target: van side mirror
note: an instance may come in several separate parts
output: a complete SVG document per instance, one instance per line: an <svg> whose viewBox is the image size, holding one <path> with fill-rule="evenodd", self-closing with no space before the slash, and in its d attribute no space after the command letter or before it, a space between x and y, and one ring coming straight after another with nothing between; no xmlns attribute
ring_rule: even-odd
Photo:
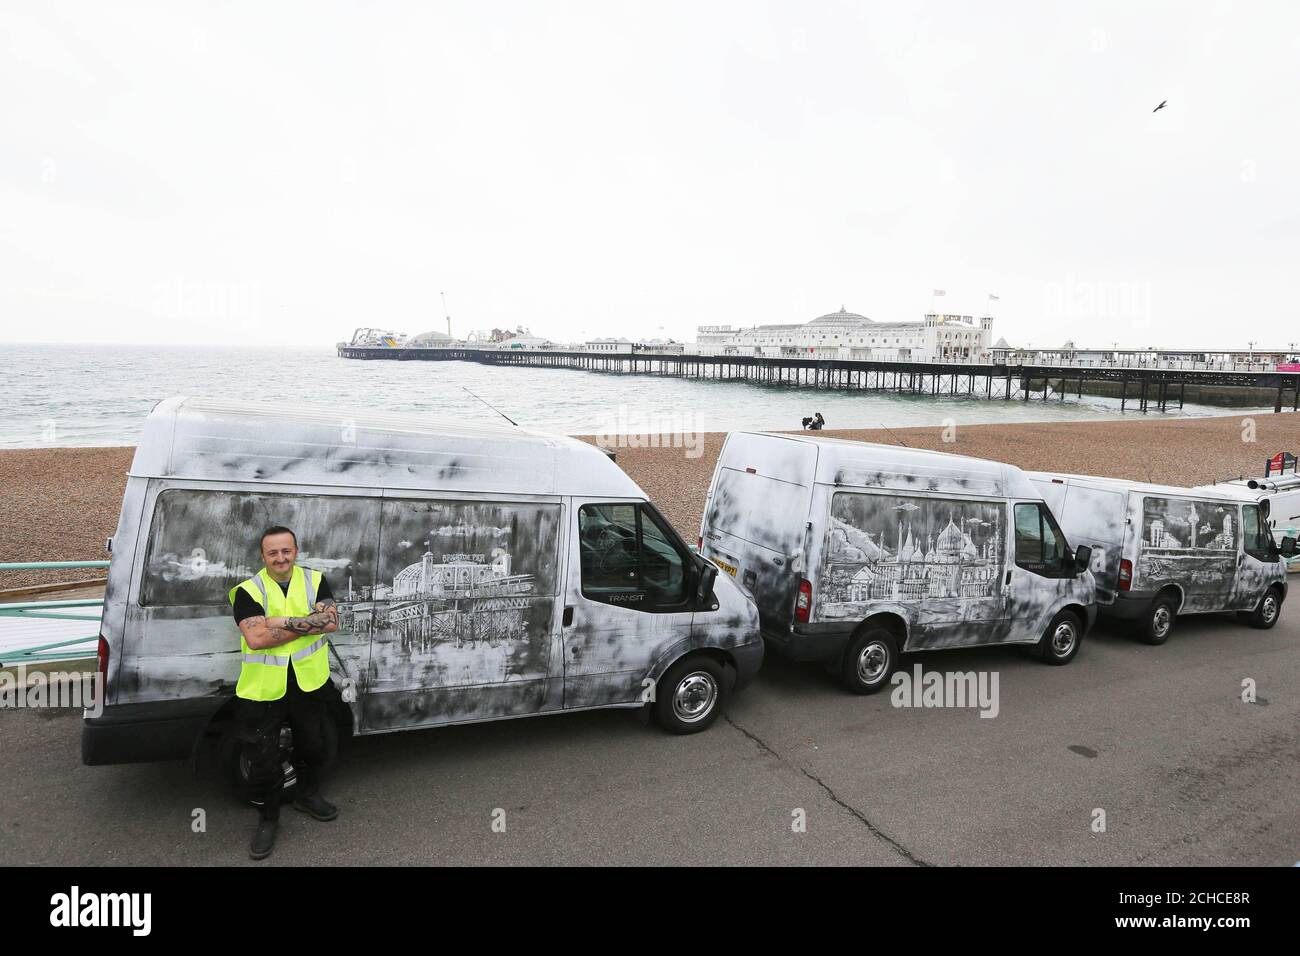
<svg viewBox="0 0 1300 956"><path fill-rule="evenodd" d="M1295 556L1296 552L1297 539L1294 537L1283 537L1279 550L1283 556L1289 558Z"/></svg>
<svg viewBox="0 0 1300 956"><path fill-rule="evenodd" d="M697 607L713 606L714 601L713 588L718 572L718 568L704 558L697 558L699 565L699 571L696 583L695 603Z"/></svg>
<svg viewBox="0 0 1300 956"><path fill-rule="evenodd" d="M1074 560L1077 572L1080 574L1089 569L1091 563L1092 553L1092 547L1085 545L1078 545L1074 555Z"/></svg>

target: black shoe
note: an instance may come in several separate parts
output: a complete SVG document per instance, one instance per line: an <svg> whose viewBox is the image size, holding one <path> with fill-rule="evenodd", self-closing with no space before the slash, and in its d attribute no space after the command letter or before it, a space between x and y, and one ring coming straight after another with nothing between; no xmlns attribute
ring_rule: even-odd
<svg viewBox="0 0 1300 956"><path fill-rule="evenodd" d="M320 821L330 821L338 817L338 811L336 806L330 803L318 794L299 796L293 803L294 808L310 815Z"/></svg>
<svg viewBox="0 0 1300 956"><path fill-rule="evenodd" d="M278 822L276 820L262 818L259 822L251 840L249 853L251 858L255 860L260 860L269 856L273 850Z"/></svg>

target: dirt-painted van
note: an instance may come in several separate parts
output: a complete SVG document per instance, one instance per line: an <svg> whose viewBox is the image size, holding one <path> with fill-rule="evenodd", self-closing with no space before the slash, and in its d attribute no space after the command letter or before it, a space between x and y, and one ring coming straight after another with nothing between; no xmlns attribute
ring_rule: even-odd
<svg viewBox="0 0 1300 956"><path fill-rule="evenodd" d="M1137 636L1148 644L1163 644L1173 632L1177 615L1234 610L1256 627L1269 628L1276 624L1287 590L1282 550L1294 552L1294 538L1278 548L1268 526L1266 504L1223 491L1195 489L1088 476L1035 472L1028 475L1052 508L1071 541L1094 548L1093 574L1096 580L1099 611L1102 615L1132 622Z"/></svg>
<svg viewBox="0 0 1300 956"><path fill-rule="evenodd" d="M1073 553L1041 495L1015 466L930 451L793 434L734 432L727 436L713 475L701 524L699 550L752 594L759 610L763 635L770 647L795 659L825 661L854 693L873 693L886 685L901 652L1007 643L1033 646L1048 663L1063 664L1072 659L1095 616L1088 549Z"/></svg>
<svg viewBox="0 0 1300 956"><path fill-rule="evenodd" d="M665 729L686 734L710 726L730 692L749 683L763 659L756 608L736 584L693 553L632 480L602 450L581 441L507 426L446 424L417 416L173 398L158 404L148 417L131 467L111 554L99 645L107 699L102 716L84 720L83 760L91 764L188 757L204 738L233 740L232 704L242 651L227 592L260 569L259 535L269 525L286 525L298 535L298 565L323 572L338 606L339 628L331 637L334 732L364 734L598 708L650 707ZM236 764L238 747L225 746Z"/></svg>

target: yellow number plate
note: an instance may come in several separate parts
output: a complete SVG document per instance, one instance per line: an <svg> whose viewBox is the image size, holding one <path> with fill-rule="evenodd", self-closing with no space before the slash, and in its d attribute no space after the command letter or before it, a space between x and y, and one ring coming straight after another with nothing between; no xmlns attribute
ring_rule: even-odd
<svg viewBox="0 0 1300 956"><path fill-rule="evenodd" d="M710 560L714 562L718 567L734 578L736 577L738 568L716 557L710 557Z"/></svg>

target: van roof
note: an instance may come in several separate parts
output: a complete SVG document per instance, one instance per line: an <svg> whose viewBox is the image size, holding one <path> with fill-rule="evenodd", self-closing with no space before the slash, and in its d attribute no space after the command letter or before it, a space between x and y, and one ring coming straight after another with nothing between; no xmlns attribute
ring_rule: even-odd
<svg viewBox="0 0 1300 956"><path fill-rule="evenodd" d="M892 490L946 492L1041 500L1042 496L1016 466L990 460L909 447L824 437L811 433L750 432L740 434L783 440L812 447L818 452L814 481L821 484L888 488Z"/></svg>
<svg viewBox="0 0 1300 956"><path fill-rule="evenodd" d="M178 396L158 402L147 417L130 472L132 476L343 487L642 498L646 495L604 452L590 444L572 438L508 426L447 422L422 415L302 405L225 401Z"/></svg>
<svg viewBox="0 0 1300 956"><path fill-rule="evenodd" d="M1230 479L1196 487L1200 489L1217 490L1227 494L1236 495L1253 501L1275 495L1282 496L1300 493L1300 477L1288 474L1271 478L1246 478ZM1247 482L1256 482L1256 487L1251 488ZM1278 487L1279 477L1283 483Z"/></svg>
<svg viewBox="0 0 1300 956"><path fill-rule="evenodd" d="M1054 479L1066 479L1074 483L1082 483L1119 492L1133 491L1144 493L1187 496L1210 499L1224 499L1241 500L1241 495L1228 493L1226 489L1215 490L1207 487L1188 487L1156 484L1125 479L1052 472L1025 472L1031 481L1050 481Z"/></svg>

